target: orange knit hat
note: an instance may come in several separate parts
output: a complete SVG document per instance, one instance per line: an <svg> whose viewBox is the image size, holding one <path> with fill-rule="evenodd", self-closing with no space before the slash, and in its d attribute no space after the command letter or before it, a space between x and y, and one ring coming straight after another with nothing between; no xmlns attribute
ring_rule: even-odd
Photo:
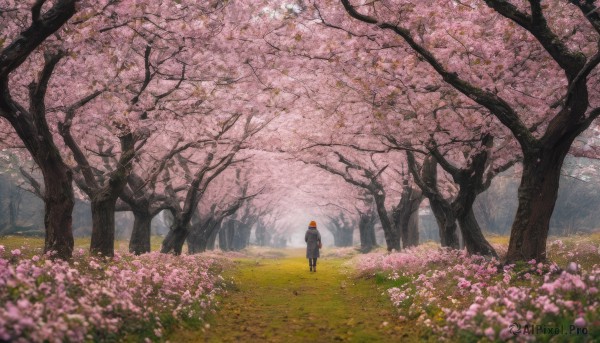
<svg viewBox="0 0 600 343"><path fill-rule="evenodd" d="M316 228L317 226L317 225L315 221L312 221L309 223L309 227L313 227Z"/></svg>

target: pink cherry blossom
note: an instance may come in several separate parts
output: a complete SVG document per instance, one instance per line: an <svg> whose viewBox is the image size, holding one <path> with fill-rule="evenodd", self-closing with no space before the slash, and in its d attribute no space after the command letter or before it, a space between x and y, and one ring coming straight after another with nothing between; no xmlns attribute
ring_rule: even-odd
<svg viewBox="0 0 600 343"><path fill-rule="evenodd" d="M418 317L423 323L428 319L435 333L448 338L454 337L464 330L478 337L493 340L498 337L503 340L512 338L518 341L526 341L532 337L528 335L514 336L508 328L513 323L528 323L533 324L550 322L558 316L584 325L590 323L583 318L598 318L597 308L600 308L600 299L589 294L597 294L600 283L600 266L596 265L587 270L578 269L578 273L563 271L554 263L529 262L525 271L515 271L515 265L507 265L500 269L496 260L489 260L476 256L468 256L464 252L442 249L432 246L421 246L398 253L372 253L354 257L353 262L361 275L372 275L381 273L397 280L400 276L411 278L411 282L388 290L388 296L399 312L399 316ZM445 315L442 321L431 321L426 312L432 307L439 308ZM566 256L568 248L564 245L552 251L557 256ZM411 304L407 310L407 301ZM536 270L543 270L539 275Z"/></svg>
<svg viewBox="0 0 600 343"><path fill-rule="evenodd" d="M176 256L152 253L139 256L123 255L108 262L104 260L87 256L77 256L72 263L35 256L30 259L12 254L10 259L0 258L0 338L9 341L20 339L30 341L62 341L81 342L93 339L95 331L118 333L133 329L145 323L152 323L159 315L175 312L176 319L183 316L202 320L216 305L216 296L222 292L221 285L224 279L217 275L227 261L224 256L210 255L196 255ZM161 337L164 331L158 321L154 333L155 338Z"/></svg>
<svg viewBox="0 0 600 343"><path fill-rule="evenodd" d="M586 322L584 318L580 317L579 317L577 318L576 318L573 324L578 327L581 328L586 326Z"/></svg>

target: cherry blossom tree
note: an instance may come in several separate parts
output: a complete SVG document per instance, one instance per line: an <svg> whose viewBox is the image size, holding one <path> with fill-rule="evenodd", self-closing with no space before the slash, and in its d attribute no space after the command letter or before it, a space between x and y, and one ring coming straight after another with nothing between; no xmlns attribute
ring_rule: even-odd
<svg viewBox="0 0 600 343"><path fill-rule="evenodd" d="M222 225L224 221L228 222L234 219L238 224L243 224L250 229L258 218L258 214L255 207L250 206L250 202L260 194L264 188L254 190L255 187L260 187L261 182L251 182L255 174L250 157L245 163L238 163L236 168L228 168L211 183L202 198L196 211L187 240L190 253L201 252L214 249L215 242L223 227L228 225ZM252 217L252 222L247 221Z"/></svg>
<svg viewBox="0 0 600 343"><path fill-rule="evenodd" d="M120 194L121 202L117 202L117 209L121 211L131 211L134 217L134 221L129 246L129 251L135 254L140 254L150 252L151 227L151 223L154 217L167 208L166 197L164 193L165 188L165 184L173 181L165 177L165 169L176 155L188 149L201 146L205 141L195 141L184 143L179 139L175 139L175 142L169 150L163 155L153 159L150 154L144 154L151 157L147 162L135 164L127 179L127 183ZM172 190L176 193L186 190L183 186Z"/></svg>
<svg viewBox="0 0 600 343"><path fill-rule="evenodd" d="M476 106L467 97L462 97L450 87L442 87L439 82L431 83L432 79L418 80L412 79L417 85L405 85L403 78L409 78L413 69L427 68L419 63L413 63L411 68L399 68L407 53L398 51L400 57L396 58L390 53L399 50L397 46L371 35L361 36L355 32L336 26L326 21L321 14L319 6L315 4L317 19L308 15L307 23L319 21L333 34L327 47L328 52L306 52L306 48L310 43L318 44L318 40L323 38L308 30L299 30L297 42L285 41L281 36L267 41L282 58L289 58L285 51L291 49L293 57L325 72L333 81L322 78L311 80L320 85L319 92L310 90L307 96L318 103L317 114L310 117L319 127L319 131L306 140L313 142L332 141L341 146L345 144L339 137L357 131L364 135L381 136L386 140L390 140L395 149L418 149L412 147L426 145L439 138L445 146L449 142L475 142L481 139L481 132L498 131L489 119L467 123L484 108ZM406 188L408 197L401 201L403 208L396 206L393 212L395 218L391 222L408 240L410 228L414 238L418 235L415 210L420 205L408 201L410 192ZM463 123L456 120L457 114L449 115L444 113L436 118L436 112L465 106L471 113L462 119ZM339 35L341 31L355 44L361 46L352 50L335 45L336 39L343 40L347 38ZM495 160L501 161L506 156L498 156L499 151L510 155L510 149L494 149ZM319 98L318 92L324 93L321 84L325 80L328 99ZM472 127L478 137L471 137L465 133L465 127ZM491 249L470 247L468 251L488 253ZM484 238L477 226L472 236ZM450 233L455 237L456 224L452 221ZM482 246L491 247L482 239L476 239ZM330 112L340 115L331 120L332 116L321 112ZM486 170L492 163L486 161L482 166ZM451 148L464 150L459 144L454 144ZM412 213L413 222L403 214ZM330 71L322 65L335 65ZM452 246L458 247L458 240L453 240ZM436 132L441 132L445 137L436 137ZM412 201L421 202L417 195ZM358 43L363 43L369 47L365 49ZM322 120L318 116L327 116L327 120ZM427 148L422 148L423 153L429 153ZM475 176L467 182L476 182ZM465 227L471 228L476 225L467 226L463 220ZM401 148L397 141L402 141ZM304 73L298 69L297 74Z"/></svg>
<svg viewBox="0 0 600 343"><path fill-rule="evenodd" d="M198 253L214 249L216 238L222 228L223 221L228 217L235 214L244 203L247 200L246 197L242 197L222 209L216 209L219 204L215 203L211 206L210 212L199 218L197 222L192 224L187 240L189 253Z"/></svg>
<svg viewBox="0 0 600 343"><path fill-rule="evenodd" d="M249 99L259 100L257 94L264 91L251 83L256 71L243 52L252 55L252 50L236 36L240 8L231 9L223 2L208 2L201 4L185 1L176 4L160 1L145 4L134 1L103 1L88 5L74 23L53 37L51 43L58 47L46 50L46 63L38 98L45 93L51 73L55 70L63 79L50 85L51 117L48 125L38 125L42 130L47 127L49 132L42 134L32 133L29 137L49 137L55 123L61 122L61 131L79 169L85 171L85 164L90 165L88 150L97 151L95 136L105 134L88 129L111 123L110 133L127 137L122 131L130 130L134 136L142 129L159 130L164 127L156 123L181 115L200 116L218 108L223 112L234 112L247 108ZM46 1L36 1L32 11L34 23L24 36L29 44L25 49L8 47L2 54L10 59L3 73L7 75L37 46L75 12L75 1L60 1L40 18L41 9ZM22 20L23 5L15 5L16 11L8 10L1 13L13 20L8 27L16 33ZM254 111L269 112L262 105L273 105L276 100L263 97L264 102L254 101ZM82 125L73 125L73 112L81 109L92 116L77 116ZM23 85L27 80L24 72L19 74L13 83ZM240 92L220 91L234 84L241 84ZM87 173L85 189L90 190L91 176ZM40 62L38 58L26 62L32 66ZM117 186L110 197L111 202L117 192ZM84 149L75 148L75 142L79 143ZM69 190L65 181L60 188ZM180 130L189 134L194 134L193 130ZM69 229L63 220L59 226ZM130 167L130 162L118 165ZM60 185L58 178L52 185ZM44 148L54 145L43 143ZM18 13L14 19L11 13ZM26 98L19 93L18 98Z"/></svg>
<svg viewBox="0 0 600 343"><path fill-rule="evenodd" d="M51 136L52 122L47 122L45 97L48 89L53 91L58 88L49 84L52 73L59 67L61 76L69 75L73 79L83 76L94 75L107 76L113 68L106 68L107 72L102 72L103 64L93 60L86 49L91 46L97 52L106 51L102 33L122 28L137 26L135 33L148 34L148 27L159 26L156 21L148 25L134 25L141 20L132 19L136 11L145 11L135 2L107 2L93 7L82 1L58 1L49 8L45 8L46 1L36 1L31 9L32 22L30 27L23 30L17 40L2 50L2 74L5 97L3 114L16 130L21 139L32 141L28 149L34 155L45 156L44 159L33 157L42 169L46 185L45 189L48 239L46 246L46 250L57 250L60 257L69 257L71 248L67 247L72 245L71 216L73 197L69 172L64 170L64 165ZM38 80L34 80L29 83L32 89L29 93L31 112L35 109L36 114L29 117L23 116L17 120L13 118L15 114L23 112L24 108L16 102L27 97L19 92L15 101L8 92L9 82L8 75L23 63L33 67L39 62L44 54L44 67ZM15 4L13 9L2 10L2 16L11 20L6 27L8 32L16 33L23 29L20 24L29 22L24 16L24 5ZM50 43L45 44L45 51L26 61L27 57L47 38L61 27L75 13L76 4L87 7L74 23L57 35L53 36ZM74 85L76 90L82 89L87 92L87 87L79 87L80 83L72 84L62 79L60 92L53 94L52 100L59 100L52 106L62 106L81 92L69 90L69 85ZM27 81L26 72L20 72L13 80L11 87L20 91L19 85L25 85ZM91 93L90 97L82 97L72 103L82 106L98 94ZM76 64L82 62L83 55L83 64L88 63L82 74L72 75L83 69ZM116 55L106 60L112 63L117 62ZM129 20L123 17L127 13L132 15ZM161 36L166 36L169 31L164 29ZM136 103L140 100L139 94L132 102ZM123 35L121 31L117 36L123 38L130 35ZM215 7L211 7L211 12L218 12ZM141 90L146 89L147 83L142 85ZM97 70L96 74L85 74ZM149 11L155 14L161 11ZM146 16L147 22L153 22ZM113 20L122 20L118 24ZM188 11L192 16L194 11Z"/></svg>
<svg viewBox="0 0 600 343"><path fill-rule="evenodd" d="M235 128L242 114L235 114L225 119L219 130L214 136L213 142L203 151L192 152L191 156L182 160L179 164L180 172L186 176L184 180L187 191L182 199L175 193L173 184L167 185L165 192L168 198L168 209L174 217L169 233L165 238L162 244L161 252L168 253L181 254L183 245L190 231L191 220L201 199L211 182L228 167L233 164L240 162L242 160L234 160L235 155L239 152L245 142L264 127L268 122L256 125L252 123L252 116L247 116L241 128ZM230 140L229 144L218 144L219 140L224 138ZM237 130L238 136L228 137L224 134L234 134ZM193 172L191 167L197 164L199 165Z"/></svg>
<svg viewBox="0 0 600 343"><path fill-rule="evenodd" d="M175 219L162 251L180 253L185 240L199 243L189 250L202 251L213 243L222 225L225 239L238 234L237 248L246 244L254 226L257 240L265 244L272 232L282 243L289 230L306 225L293 222L307 215L321 219L334 216L339 227L348 227L333 204L354 210L364 251L375 245L374 226L379 216L389 250L418 244L418 207L425 196L439 221L442 245L458 247L457 222L469 253L495 255L473 215L473 202L497 174L523 156L518 212L512 227L508 261L544 259L549 223L556 199L560 171L567 153L591 156L597 152L593 145L572 143L600 114L600 51L600 18L594 1L535 0L438 2L326 0L300 1L207 1L46 1L40 0L25 4L6 1L0 4L0 49L0 130L3 146L25 146L42 172L44 183L36 185L46 202L46 250L68 259L72 249L71 216L73 201L72 177L91 202L94 221L91 251L112 255L114 209L133 211L135 220L130 250L137 253L149 251L149 224L159 210L168 209ZM231 167L251 158L239 152L251 150L273 173L248 169L252 177L245 192L268 179L273 185L253 199L215 199L210 190ZM348 183L368 192L365 200L355 199L356 188L343 195ZM293 158L312 162L323 170L299 168ZM223 180L222 190L236 183Z"/></svg>
<svg viewBox="0 0 600 343"><path fill-rule="evenodd" d="M65 121L59 124L59 131L65 142L71 151L76 162L75 172L81 176L75 178L78 187L86 193L90 200L92 213L92 234L90 246L90 252L107 256L114 256L114 238L115 228L114 217L116 202L127 182L131 168L131 163L136 153L145 142L144 137L132 132L126 126L119 136L120 146L120 156L115 162L114 166L110 165L109 157L113 148L107 151L98 151L104 157L107 167L103 174L95 172L99 168L93 168L89 160L71 134L70 129L75 111L70 107L66 112Z"/></svg>
<svg viewBox="0 0 600 343"><path fill-rule="evenodd" d="M457 220L460 227L465 247L469 253L475 254L496 256L496 253L484 237L474 214L473 205L477 195L489 188L493 177L514 165L519 160L516 158L500 159L501 163L492 157L494 142L493 136L487 132L481 140L474 139L469 150L449 143L445 146L443 152L437 141L432 138L428 143L427 151L424 152L423 162L419 164L415 157L415 151L401 146L394 137L388 136L388 140L398 148L406 150L409 169L417 185L428 199L440 230L440 237L443 246L458 247L458 239L455 232ZM441 181L437 169L438 164L449 175L452 181L448 180L444 183L452 187L455 191L442 191L439 186ZM457 151L461 151L464 161L457 163L460 159L451 160L448 156ZM461 142L463 147L467 142Z"/></svg>
<svg viewBox="0 0 600 343"><path fill-rule="evenodd" d="M42 8L45 2L40 0L35 2L31 8L31 19L29 27L22 30L3 11L2 20L11 20L10 25L5 32L16 38L0 52L0 116L9 122L41 170L44 178L45 227L46 233L44 251L55 251L59 258L67 259L71 257L74 243L72 232L72 213L74 202L72 183L72 176L69 169L65 164L55 144L46 119L46 107L45 100L49 81L61 56L48 51L44 54L44 64L37 78L29 82L28 107L13 97L15 89L9 81L11 73L15 72L36 49L51 35L57 31L76 13L77 0L65 0L57 1L48 9L42 13ZM22 11L15 11L19 16Z"/></svg>
<svg viewBox="0 0 600 343"><path fill-rule="evenodd" d="M359 162L351 160L347 155L338 151L333 151L332 154L337 160L336 164L319 161L313 163L320 168L335 175L342 177L348 183L368 191L369 195L374 199L377 212L383 228L385 236L388 251L395 250L400 250L400 236L392 222L392 219L386 206L386 192L381 176L384 171L388 168L389 164L382 165L374 153L370 153L366 158L367 162Z"/></svg>
<svg viewBox="0 0 600 343"><path fill-rule="evenodd" d="M516 2L499 1L437 2L424 1L417 4L406 2L391 3L386 1L360 5L347 0L341 0L341 4L350 17L368 25L360 26L376 35L387 31L401 39L447 83L488 110L511 131L521 148L523 155L523 170L519 195L519 205L512 229L507 261L542 259L546 258L546 240L551 216L557 196L559 175L564 159L576 137L587 128L600 113L597 92L589 91L598 88L598 80L600 17L592 1L556 1L551 5L544 5L540 1ZM537 125L540 117L546 118L543 125ZM437 18L433 27L431 18Z"/></svg>

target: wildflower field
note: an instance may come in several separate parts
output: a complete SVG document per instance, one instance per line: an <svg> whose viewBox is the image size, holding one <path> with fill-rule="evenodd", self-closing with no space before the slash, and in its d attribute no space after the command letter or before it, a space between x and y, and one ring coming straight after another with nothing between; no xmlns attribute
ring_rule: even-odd
<svg viewBox="0 0 600 343"><path fill-rule="evenodd" d="M351 261L361 277L373 278L387 289L387 294L398 311L399 321L412 322L427 328L431 335L454 341L549 341L553 342L600 341L600 234L593 235L549 240L549 259L543 263L533 260L519 265L501 265L498 260L466 255L465 250L450 250L427 244L397 253L374 253L358 256ZM494 245L501 256L506 250L506 242Z"/></svg>
<svg viewBox="0 0 600 343"><path fill-rule="evenodd" d="M503 342L507 341L566 342L592 342L600 340L600 234L551 239L548 244L549 257L547 262L530 261L515 265L504 265L497 260L467 255L464 250L448 250L430 242L395 254L380 250L362 255L354 248L324 248L318 273L308 273L303 249L273 249L252 247L241 252L213 252L178 256L156 253L135 256L121 251L109 260L90 256L83 247L88 242L77 242L73 260L66 262L41 255L40 241L0 238L0 341L31 342L166 342L233 342L262 340L275 342L334 341L361 342ZM491 239L500 256L506 252L506 238Z"/></svg>
<svg viewBox="0 0 600 343"><path fill-rule="evenodd" d="M0 244L0 340L20 342L147 341L158 341L176 327L201 324L207 315L213 312L223 289L224 282L220 274L228 260L217 255L191 255L175 256L166 254L152 253L137 256L122 253L109 260L89 256L85 249L77 249L72 260L68 262L35 253L38 249L27 246L11 249Z"/></svg>

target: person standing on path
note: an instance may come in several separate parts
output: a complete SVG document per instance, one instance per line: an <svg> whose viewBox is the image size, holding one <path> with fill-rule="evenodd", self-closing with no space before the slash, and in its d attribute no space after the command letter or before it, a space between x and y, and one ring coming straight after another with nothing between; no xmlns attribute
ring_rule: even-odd
<svg viewBox="0 0 600 343"><path fill-rule="evenodd" d="M315 221L311 221L305 235L305 241L307 244L306 256L309 261L310 272L316 272L316 265L317 259L320 255L319 250L322 245L321 240L321 236L319 232Z"/></svg>

